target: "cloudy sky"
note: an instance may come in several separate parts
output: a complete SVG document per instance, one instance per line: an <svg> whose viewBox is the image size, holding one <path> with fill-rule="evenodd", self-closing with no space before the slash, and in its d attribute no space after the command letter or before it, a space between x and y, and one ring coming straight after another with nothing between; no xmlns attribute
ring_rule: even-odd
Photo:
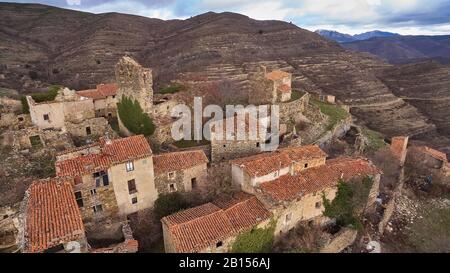
<svg viewBox="0 0 450 273"><path fill-rule="evenodd" d="M96 13L113 12L119 12L164 19L182 19L209 11L221 12L226 11L237 12L259 20L274 19L278 20L291 21L300 27L311 30L322 29L330 29L352 34L378 29L411 35L424 34L434 35L443 34L450 34L450 0L298 0L294 1L282 0L151 0L105 0L27 0L12 2L31 3L39 3L79 10Z"/></svg>

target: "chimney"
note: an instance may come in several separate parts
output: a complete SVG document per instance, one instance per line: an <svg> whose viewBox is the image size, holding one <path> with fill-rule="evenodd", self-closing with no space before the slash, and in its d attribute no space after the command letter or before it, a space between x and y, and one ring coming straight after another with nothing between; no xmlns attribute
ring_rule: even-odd
<svg viewBox="0 0 450 273"><path fill-rule="evenodd" d="M400 166L403 166L405 162L407 151L407 149L409 138L408 136L396 136L398 137L393 137L391 141L390 149L393 154L399 161Z"/></svg>

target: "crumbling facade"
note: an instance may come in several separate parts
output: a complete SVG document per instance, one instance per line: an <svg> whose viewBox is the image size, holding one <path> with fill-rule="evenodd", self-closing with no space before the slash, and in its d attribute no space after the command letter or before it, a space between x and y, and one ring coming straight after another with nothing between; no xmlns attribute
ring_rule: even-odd
<svg viewBox="0 0 450 273"><path fill-rule="evenodd" d="M117 97L118 85L114 83L110 84L103 84L97 85L96 89L91 89L87 90L77 91L77 94L83 97L90 98L93 100L94 105L94 109L96 117L102 117L109 118L117 116Z"/></svg>
<svg viewBox="0 0 450 273"><path fill-rule="evenodd" d="M158 193L187 192L196 191L200 191L206 187L207 183L207 167L208 159L202 150L197 150L193 151L167 153L153 156L155 172L155 183Z"/></svg>
<svg viewBox="0 0 450 273"><path fill-rule="evenodd" d="M252 86L253 93L249 94L249 103L254 105L269 104L273 104L281 102L286 102L291 100L292 94L292 74L280 70L276 70L268 73L266 67L261 66L257 72L250 76L250 79Z"/></svg>
<svg viewBox="0 0 450 273"><path fill-rule="evenodd" d="M257 154L263 152L263 146L266 142L267 136L267 126L263 126L264 122L256 119L252 119L248 116L242 124L241 121L238 117L231 117L211 123L210 125L211 147L211 158L212 162L217 162L226 161L241 157ZM231 130L227 130L227 125L230 120L234 124ZM239 132L241 128L243 132Z"/></svg>
<svg viewBox="0 0 450 273"><path fill-rule="evenodd" d="M84 121L87 119L95 118L94 104L92 99L79 96L75 91L64 88L59 91L57 96L54 101L40 103L36 103L30 95L26 97L29 107L32 122L41 129L61 129L65 130L66 126L66 123L74 123L76 124Z"/></svg>

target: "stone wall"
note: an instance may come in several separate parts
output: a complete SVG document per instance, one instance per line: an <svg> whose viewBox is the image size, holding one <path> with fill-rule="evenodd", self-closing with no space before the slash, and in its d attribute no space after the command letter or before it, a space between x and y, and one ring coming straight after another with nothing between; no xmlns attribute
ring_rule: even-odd
<svg viewBox="0 0 450 273"><path fill-rule="evenodd" d="M245 140L241 141L233 140L211 140L211 158L212 162L216 162L225 161L229 160L261 153L261 141L253 140Z"/></svg>
<svg viewBox="0 0 450 273"><path fill-rule="evenodd" d="M248 100L249 104L256 105L268 104L272 104L276 102L277 93L276 92L274 82L271 81L265 78L265 70L260 69L258 72L250 74L249 77L252 92L249 92L249 96Z"/></svg>
<svg viewBox="0 0 450 273"><path fill-rule="evenodd" d="M66 126L67 130L73 137L77 137L79 138L104 136L107 132L111 134L112 130L108 123L108 122L105 118L99 117L101 118L95 118L87 119L78 124L72 123L67 123Z"/></svg>
<svg viewBox="0 0 450 273"><path fill-rule="evenodd" d="M300 98L291 102L282 103L276 104L279 106L280 116L280 122L281 122L285 123L290 121L294 118L294 121L299 114L303 114L310 100L310 95L311 94L307 93Z"/></svg>
<svg viewBox="0 0 450 273"><path fill-rule="evenodd" d="M174 175L173 178L169 178L169 173L164 173L155 175L155 184L157 191L160 194L173 192L169 189L171 184L175 184L176 190L178 192L189 192L193 190L200 190L206 188L207 178L207 164L202 164L188 169L176 171L173 172ZM196 178L197 188L193 189L192 186L192 179Z"/></svg>
<svg viewBox="0 0 450 273"><path fill-rule="evenodd" d="M322 216L323 212L325 209L323 205L322 192L316 192L318 193L309 194L300 198L296 201L284 204L274 205L263 201L265 205L272 208L271 210L277 220L277 226L276 224L275 234L284 233L289 231L295 227L299 222L304 221L309 221L321 216ZM328 200L334 200L337 191L337 187L331 187L324 190L325 195ZM260 200L264 200L264 198L260 198Z"/></svg>
<svg viewBox="0 0 450 273"><path fill-rule="evenodd" d="M357 230L345 228L345 229L341 230L337 235L336 234L329 244L323 247L320 251L320 253L339 253L343 251L344 249L353 244L356 239L358 233Z"/></svg>
<svg viewBox="0 0 450 273"><path fill-rule="evenodd" d="M119 210L116 199L113 186L112 185L106 186L97 187L94 179L93 174L83 175L82 179L83 183L74 186L74 192L81 192L83 203L83 207L80 207L80 211L82 215L84 222L98 222L102 221L106 218L112 219L117 218L119 214ZM94 213L93 207L96 205L102 205L102 212ZM92 193L93 190L95 190L95 194Z"/></svg>
<svg viewBox="0 0 450 273"><path fill-rule="evenodd" d="M401 194L402 188L403 190L404 180L404 169L402 168L400 172L400 175L398 179L398 184L393 193L391 198L385 206L384 209L383 216L378 226L378 230L381 236L383 234L386 227L395 211L396 205L396 200Z"/></svg>
<svg viewBox="0 0 450 273"><path fill-rule="evenodd" d="M339 122L331 131L327 131L321 138L314 142L314 143L322 148L328 145L332 142L333 139L342 137L343 136L349 131L352 126L353 122L352 118L350 115L349 117Z"/></svg>
<svg viewBox="0 0 450 273"><path fill-rule="evenodd" d="M134 171L127 172L125 163L116 165L109 168L108 173L112 186L113 184L120 215L128 215L144 209L151 208L158 196L154 182L153 160L151 156L145 158L133 161L134 167ZM136 190L135 192L130 192L128 186L128 181L135 180ZM137 198L137 204L132 204L133 198Z"/></svg>
<svg viewBox="0 0 450 273"><path fill-rule="evenodd" d="M32 139L37 147L52 147L59 151L66 149L72 148L73 144L72 140L68 134L61 131L55 130L41 130L37 127L29 127L24 129L13 131L8 131L1 135L1 145L3 146L10 147L17 151L33 148Z"/></svg>
<svg viewBox="0 0 450 273"><path fill-rule="evenodd" d="M134 100L137 100L145 113L151 113L153 105L153 85L152 70L143 67L130 57L123 57L116 66L115 71L116 80L118 87L117 97L119 102L125 96Z"/></svg>

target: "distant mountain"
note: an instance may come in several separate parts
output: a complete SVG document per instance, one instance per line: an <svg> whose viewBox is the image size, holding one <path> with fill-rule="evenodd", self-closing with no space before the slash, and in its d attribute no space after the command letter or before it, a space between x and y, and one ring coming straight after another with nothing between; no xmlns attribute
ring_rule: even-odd
<svg viewBox="0 0 450 273"><path fill-rule="evenodd" d="M389 37L394 37L401 36L398 34L389 32L385 32L377 30L363 33L359 34L353 35L346 34L335 31L329 30L316 30L315 32L320 35L328 39L336 41L340 43L346 43L350 42L366 40L374 38Z"/></svg>
<svg viewBox="0 0 450 273"><path fill-rule="evenodd" d="M314 32L330 40L332 40L336 41L340 43L344 43L349 42L356 41L356 40L352 35L340 33L340 32L329 30L317 30Z"/></svg>
<svg viewBox="0 0 450 273"><path fill-rule="evenodd" d="M360 34L358 34L353 36L356 40L360 41L363 40L367 40L373 38L393 37L397 37L400 36L399 34L395 33L379 31L380 30L376 30L374 31L367 32Z"/></svg>
<svg viewBox="0 0 450 273"><path fill-rule="evenodd" d="M444 64L450 63L450 35L446 35L442 36L398 36L372 39L341 44L344 47L355 51L371 53L394 64L400 64L409 63L432 59Z"/></svg>

